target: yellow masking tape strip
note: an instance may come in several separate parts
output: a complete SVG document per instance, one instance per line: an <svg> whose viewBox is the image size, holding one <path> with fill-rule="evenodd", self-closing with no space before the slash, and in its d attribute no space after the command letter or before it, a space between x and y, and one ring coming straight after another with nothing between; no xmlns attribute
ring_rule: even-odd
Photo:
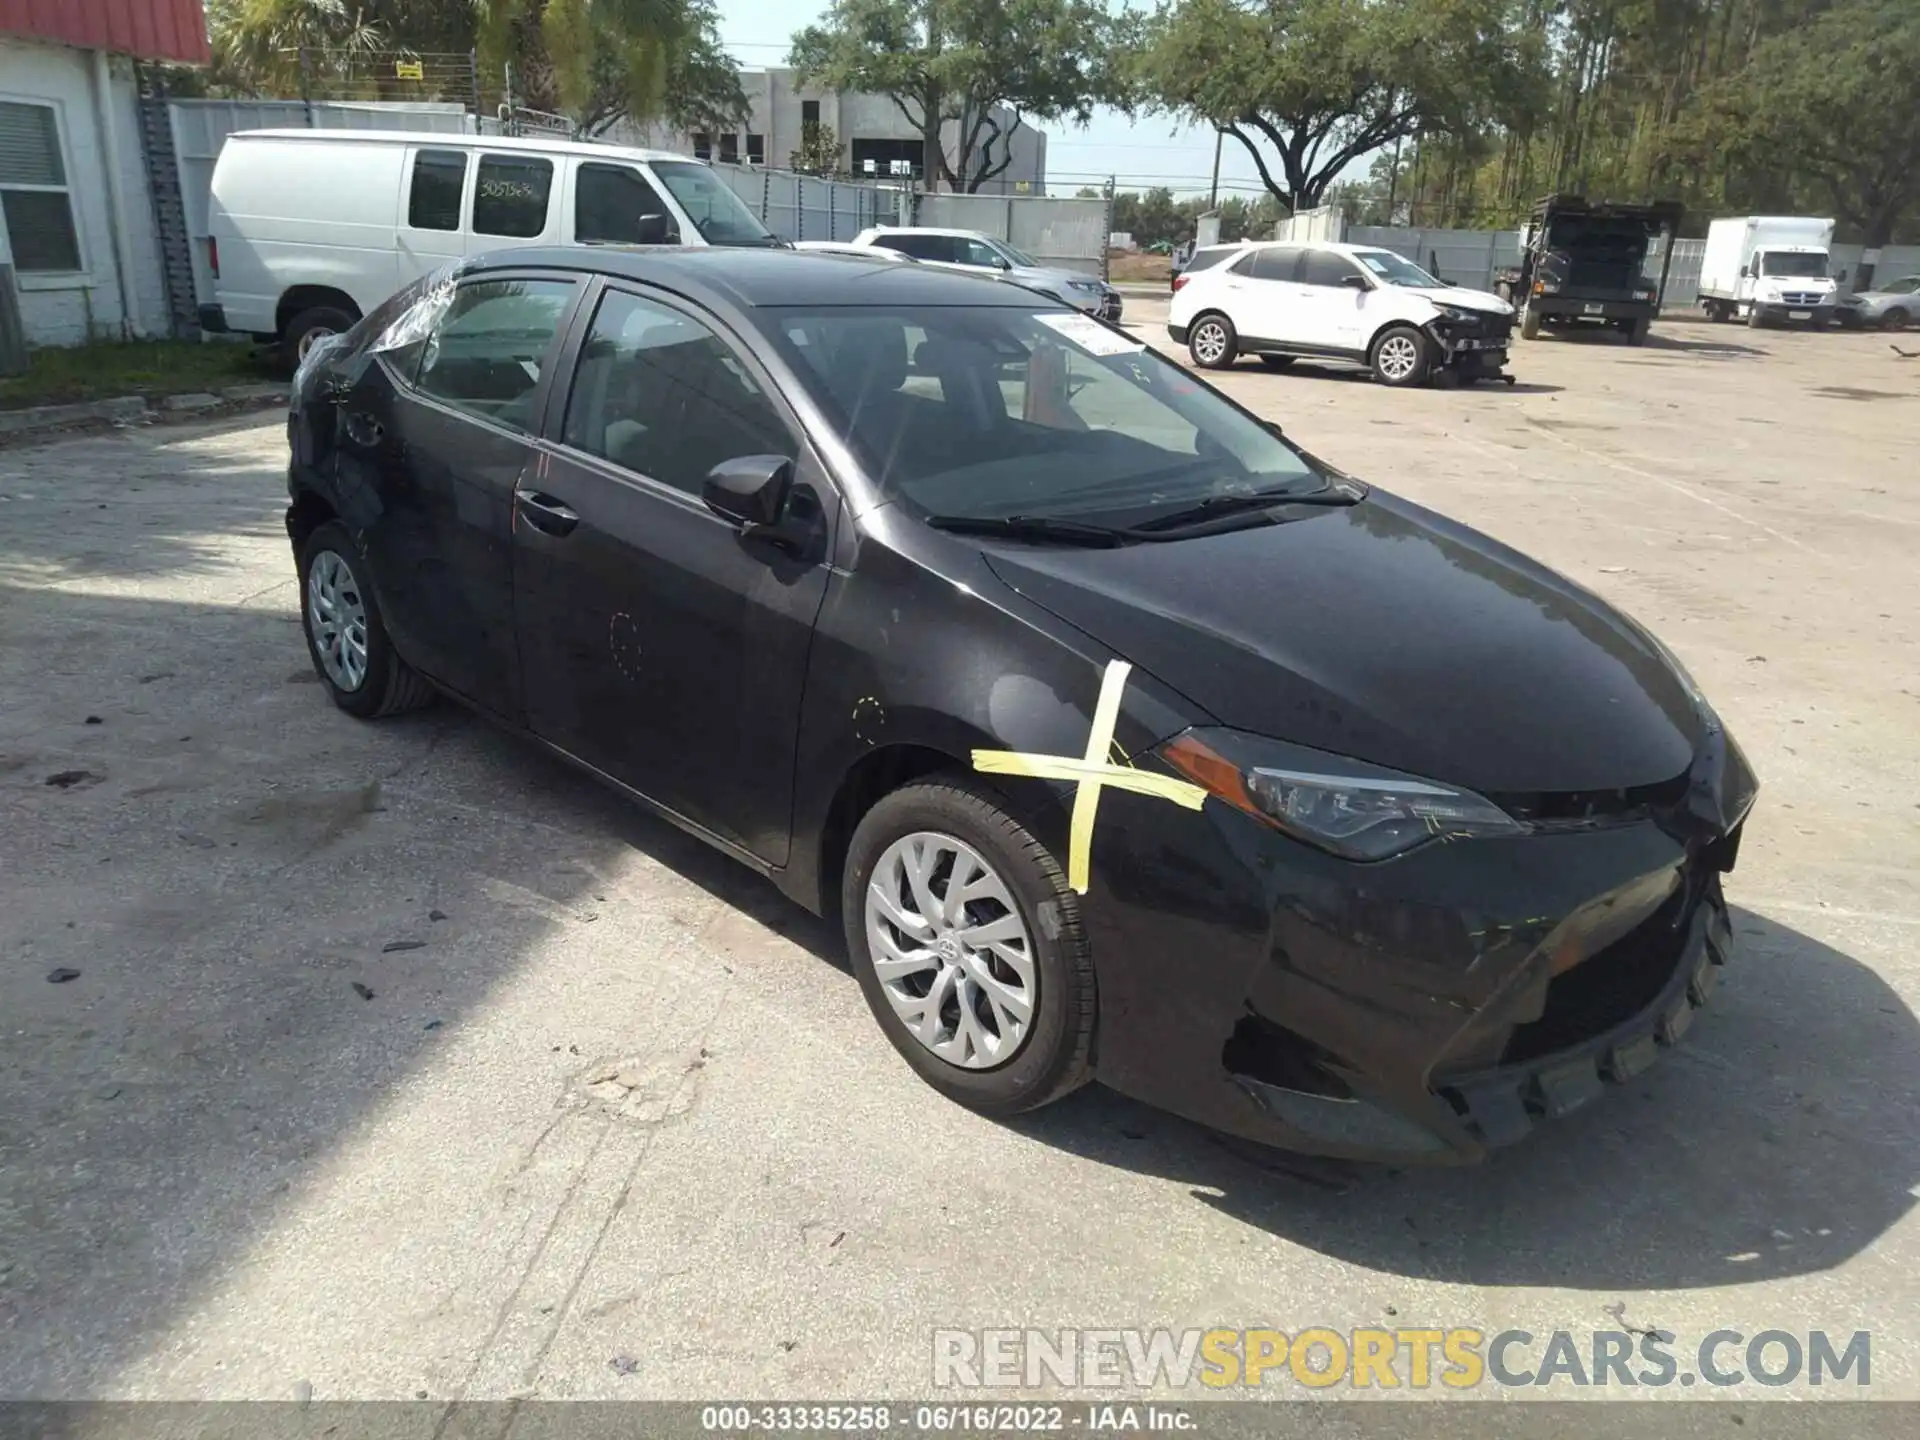
<svg viewBox="0 0 1920 1440"><path fill-rule="evenodd" d="M1090 846L1100 791L1107 786L1165 799L1193 810L1203 809L1207 793L1202 787L1174 777L1140 771L1128 766L1115 765L1107 761L1130 665L1118 660L1110 662L1103 677L1084 758L1009 751L973 750L973 767L980 772L1074 781L1077 787L1069 835L1068 882L1074 892L1084 894L1088 890Z"/></svg>

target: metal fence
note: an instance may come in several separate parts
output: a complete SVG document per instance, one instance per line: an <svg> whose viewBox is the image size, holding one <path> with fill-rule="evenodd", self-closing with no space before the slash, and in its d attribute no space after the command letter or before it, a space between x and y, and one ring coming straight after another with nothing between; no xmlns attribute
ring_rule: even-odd
<svg viewBox="0 0 1920 1440"><path fill-rule="evenodd" d="M1106 198L1030 197L937 193L918 196L913 223L924 226L974 230L1002 240L1032 255L1044 265L1098 275L1103 273L1108 232Z"/></svg>
<svg viewBox="0 0 1920 1440"><path fill-rule="evenodd" d="M850 181L838 181L757 167L714 163L713 170L775 234L786 240L852 240L863 230L873 225L911 223L912 193L900 188Z"/></svg>

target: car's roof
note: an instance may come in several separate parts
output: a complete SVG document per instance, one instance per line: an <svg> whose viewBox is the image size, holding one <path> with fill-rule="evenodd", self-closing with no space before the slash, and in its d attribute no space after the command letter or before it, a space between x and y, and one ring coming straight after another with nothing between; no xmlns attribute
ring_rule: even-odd
<svg viewBox="0 0 1920 1440"><path fill-rule="evenodd" d="M438 148L482 148L490 150L576 155L643 161L682 161L692 164L705 164L691 156L667 151L560 139L453 134L418 131L286 128L237 131L229 139L417 145Z"/></svg>
<svg viewBox="0 0 1920 1440"><path fill-rule="evenodd" d="M1365 254L1398 254L1382 246L1360 245L1318 240L1276 240L1272 241L1242 242L1245 248L1269 248L1282 247L1326 251L1346 256L1350 258Z"/></svg>
<svg viewBox="0 0 1920 1440"><path fill-rule="evenodd" d="M994 238L981 231L961 228L896 225L884 224L871 227L869 233L910 234L940 235L989 241Z"/></svg>
<svg viewBox="0 0 1920 1440"><path fill-rule="evenodd" d="M579 271L656 284L698 298L720 299L739 307L788 306L978 306L1058 308L1056 301L1016 285L938 267L904 264L893 258L789 249L577 246L502 250L466 262L462 274L508 269L545 268Z"/></svg>

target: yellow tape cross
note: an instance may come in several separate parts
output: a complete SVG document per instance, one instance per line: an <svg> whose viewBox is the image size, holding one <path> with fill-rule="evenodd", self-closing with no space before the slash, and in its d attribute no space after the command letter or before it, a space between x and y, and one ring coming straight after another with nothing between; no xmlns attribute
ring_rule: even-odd
<svg viewBox="0 0 1920 1440"><path fill-rule="evenodd" d="M1090 844L1101 791L1107 786L1165 799L1193 810L1202 810L1207 794L1202 787L1183 780L1108 762L1130 664L1116 660L1109 662L1103 677L1084 757L1059 756L996 750L973 750L973 767L980 772L1076 781L1077 787L1070 825L1068 881L1075 893L1085 894L1088 888Z"/></svg>

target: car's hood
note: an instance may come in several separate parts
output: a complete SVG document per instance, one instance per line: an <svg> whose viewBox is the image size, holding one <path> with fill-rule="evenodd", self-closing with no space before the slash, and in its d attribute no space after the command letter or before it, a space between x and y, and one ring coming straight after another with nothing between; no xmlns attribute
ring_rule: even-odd
<svg viewBox="0 0 1920 1440"><path fill-rule="evenodd" d="M1017 267L1007 273L1008 277L1022 284L1043 286L1052 289L1065 288L1070 282L1089 281L1099 283L1097 277L1069 270L1043 267Z"/></svg>
<svg viewBox="0 0 1920 1440"><path fill-rule="evenodd" d="M1445 304L1501 316L1514 315L1513 307L1498 296L1490 293L1459 287L1404 287L1439 304Z"/></svg>
<svg viewBox="0 0 1920 1440"><path fill-rule="evenodd" d="M1230 726L1496 793L1617 789L1672 780L1687 771L1707 728L1688 686L1642 632L1594 594L1490 539L1401 499L1376 491L1355 506L1310 512L1308 518L1187 540L1103 549L1044 548L1010 543L986 545L988 564L1010 587L1118 652Z"/></svg>

